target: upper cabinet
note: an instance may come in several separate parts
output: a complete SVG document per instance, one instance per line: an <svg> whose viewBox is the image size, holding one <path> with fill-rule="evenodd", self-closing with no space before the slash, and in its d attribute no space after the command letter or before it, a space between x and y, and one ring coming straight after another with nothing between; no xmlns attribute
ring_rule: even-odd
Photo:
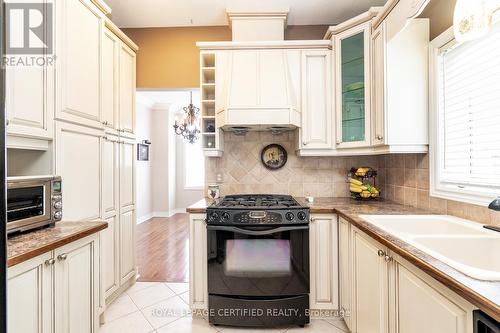
<svg viewBox="0 0 500 333"><path fill-rule="evenodd" d="M325 50L310 50L302 51L302 62L301 66L302 70L301 105L302 120L299 132L299 144L302 155L328 153L334 148L334 118L332 110L331 95L331 51L327 49Z"/></svg>
<svg viewBox="0 0 500 333"><path fill-rule="evenodd" d="M58 55L57 61L59 73L57 90L60 91L58 105L56 109L56 118L74 122L84 125L101 128L101 56L101 38L104 14L89 0L65 0L57 2L56 6L60 22L58 30L58 42L56 51Z"/></svg>
<svg viewBox="0 0 500 333"><path fill-rule="evenodd" d="M370 37L370 31L371 27L370 22L366 22L343 31L334 37L335 52L336 98L337 132L337 148L350 148L370 145Z"/></svg>
<svg viewBox="0 0 500 333"><path fill-rule="evenodd" d="M36 57L36 65L29 66L20 64L5 66L6 88L5 110L7 139L6 144L8 148L16 148L42 150L48 150L50 142L53 138L52 125L54 114L54 96L55 70L53 64L53 54L44 53L29 56ZM9 34L22 34L22 31L16 31L20 27L10 26ZM19 55L19 60L24 59L24 55ZM47 29L45 20L42 28ZM41 58L45 60L42 65ZM59 23L54 18L55 24ZM45 10L49 7L45 7L41 10ZM41 2L49 2L47 0Z"/></svg>
<svg viewBox="0 0 500 333"><path fill-rule="evenodd" d="M102 42L102 109L101 122L106 132L110 134L119 134L130 139L135 137L135 126L136 108L135 104L136 84L136 56L137 46L126 36L110 21L106 19Z"/></svg>
<svg viewBox="0 0 500 333"><path fill-rule="evenodd" d="M136 56L135 51L123 43L121 43L119 55L119 115L120 131L122 136L134 138L135 136L135 107L136 71Z"/></svg>

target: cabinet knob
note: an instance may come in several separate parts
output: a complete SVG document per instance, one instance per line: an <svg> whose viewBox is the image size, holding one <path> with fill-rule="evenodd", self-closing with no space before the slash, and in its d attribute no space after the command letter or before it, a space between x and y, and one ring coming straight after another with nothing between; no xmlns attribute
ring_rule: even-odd
<svg viewBox="0 0 500 333"><path fill-rule="evenodd" d="M5 120L6 125L7 127L10 123L10 120L8 119Z"/></svg>
<svg viewBox="0 0 500 333"><path fill-rule="evenodd" d="M107 121L102 121L102 124L106 126L110 123Z"/></svg>
<svg viewBox="0 0 500 333"><path fill-rule="evenodd" d="M387 254L382 250L378 250L378 256L381 257L385 256Z"/></svg>
<svg viewBox="0 0 500 333"><path fill-rule="evenodd" d="M338 145L340 145L342 142L343 141L337 140L336 143Z"/></svg>
<svg viewBox="0 0 500 333"><path fill-rule="evenodd" d="M302 142L303 146L307 146L307 142L303 141L305 142Z"/></svg>
<svg viewBox="0 0 500 333"><path fill-rule="evenodd" d="M45 263L46 266L50 266L54 265L55 261L52 257L51 259L46 260Z"/></svg>
<svg viewBox="0 0 500 333"><path fill-rule="evenodd" d="M388 255L385 255L384 260L387 262L389 262L393 260L393 258Z"/></svg>
<svg viewBox="0 0 500 333"><path fill-rule="evenodd" d="M65 253L58 255L57 259L60 261L63 261L67 259L67 254Z"/></svg>
<svg viewBox="0 0 500 333"><path fill-rule="evenodd" d="M377 140L378 140L382 141L384 137L382 135L378 135L376 136Z"/></svg>

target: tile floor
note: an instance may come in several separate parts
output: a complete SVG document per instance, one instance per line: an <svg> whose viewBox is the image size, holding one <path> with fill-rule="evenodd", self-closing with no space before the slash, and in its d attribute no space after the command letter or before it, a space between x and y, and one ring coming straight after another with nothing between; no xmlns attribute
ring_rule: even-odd
<svg viewBox="0 0 500 333"><path fill-rule="evenodd" d="M280 333L284 332L325 333L344 333L348 331L341 319L314 319L305 328L295 327L276 329L245 329L229 327L212 326L206 320L199 317L190 317L189 312L189 292L187 283L138 282L130 288L113 303L105 312L106 323L101 326L100 333L147 333L152 332L165 333L169 332L176 333L209 333L213 332L234 333L242 332L249 333L259 332Z"/></svg>

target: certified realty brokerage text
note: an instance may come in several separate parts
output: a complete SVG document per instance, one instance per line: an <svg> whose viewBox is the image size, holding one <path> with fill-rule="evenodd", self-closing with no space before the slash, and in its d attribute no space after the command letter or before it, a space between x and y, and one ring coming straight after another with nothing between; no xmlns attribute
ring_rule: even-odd
<svg viewBox="0 0 500 333"><path fill-rule="evenodd" d="M53 66L57 57L53 53L54 40L53 27L53 3L49 2L37 2L35 0L31 3L10 1L5 3L5 18L6 52L2 59L2 66L7 67L40 67Z"/></svg>

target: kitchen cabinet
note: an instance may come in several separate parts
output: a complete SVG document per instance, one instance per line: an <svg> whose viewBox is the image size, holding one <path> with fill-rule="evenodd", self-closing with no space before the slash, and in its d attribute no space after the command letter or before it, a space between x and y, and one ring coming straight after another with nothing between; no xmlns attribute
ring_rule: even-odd
<svg viewBox="0 0 500 333"><path fill-rule="evenodd" d="M339 222L340 302L341 309L348 314L344 319L351 332L398 332L405 333L430 332L471 333L473 328L472 319L473 306L443 285L420 270L395 253L391 251L345 220L340 217Z"/></svg>
<svg viewBox="0 0 500 333"><path fill-rule="evenodd" d="M76 333L98 332L98 299L100 270L99 269L99 234L94 234L9 268L7 288L8 292L8 332L18 333L48 333L53 332Z"/></svg>
<svg viewBox="0 0 500 333"><path fill-rule="evenodd" d="M119 54L119 118L121 135L131 138L135 138L135 128L136 106L135 100L136 78L136 52L122 42L121 44Z"/></svg>
<svg viewBox="0 0 500 333"><path fill-rule="evenodd" d="M370 146L370 40L371 22L367 21L341 32L334 37L335 47L336 103L337 133L337 149Z"/></svg>
<svg viewBox="0 0 500 333"><path fill-rule="evenodd" d="M102 35L102 102L102 123L107 132L111 134L118 134L119 124L119 99L118 95L119 79L118 61L120 44L119 38L115 35L111 29L106 26Z"/></svg>
<svg viewBox="0 0 500 333"><path fill-rule="evenodd" d="M55 173L62 177L64 186L63 196L64 208L64 220L78 221L81 220L93 220L100 217L101 197L101 165L102 147L101 143L103 135L102 131L88 127L57 121L55 135Z"/></svg>
<svg viewBox="0 0 500 333"><path fill-rule="evenodd" d="M384 20L373 33L371 42L372 48L372 141L372 146L384 146L385 151L395 153L428 152L428 55L429 23L428 19L413 19L407 23L406 27L390 40L388 36L388 23ZM400 71L401 67L407 70Z"/></svg>
<svg viewBox="0 0 500 333"><path fill-rule="evenodd" d="M108 222L108 228L101 232L102 272L102 288L105 298L109 297L117 290L120 285L119 268L120 253L119 242L120 238L119 209L119 145L120 147L119 138L111 135L107 135L103 138L102 145L102 206L101 218Z"/></svg>
<svg viewBox="0 0 500 333"><path fill-rule="evenodd" d="M115 135L119 134L124 137L131 138L135 138L135 128L136 108L135 104L136 84L136 56L137 46L114 25L110 20L106 19L104 31L102 35L102 115L101 117L102 123L107 133Z"/></svg>
<svg viewBox="0 0 500 333"><path fill-rule="evenodd" d="M311 309L339 309L339 302L338 295L339 291L338 284L338 227L337 216L332 214L315 214L311 216L310 231L310 268L311 272L310 281L310 305Z"/></svg>
<svg viewBox="0 0 500 333"><path fill-rule="evenodd" d="M41 150L49 150L50 141L53 139L53 123L55 104L55 71L53 65L49 65L52 55L50 54L44 54L47 60L47 64L43 66L6 66L5 71L6 89L5 94L6 130L7 138L6 142L7 148L11 148ZM42 28L46 28L45 22L42 22ZM11 27L12 34L15 27ZM46 3L49 1L45 0L42 3ZM47 10L43 7L42 11Z"/></svg>
<svg viewBox="0 0 500 333"><path fill-rule="evenodd" d="M339 218L339 286L340 294L339 292L340 310L346 324L350 331L353 331L352 327L351 312L353 288L352 280L351 251L351 230L350 223L343 218Z"/></svg>
<svg viewBox="0 0 500 333"><path fill-rule="evenodd" d="M324 150L329 151L334 148L334 116L332 108L331 95L332 86L331 79L331 50L308 50L302 52L301 61L302 77L301 86L302 116L301 127L299 131L300 136L299 141L301 155L307 155L308 152L319 153Z"/></svg>
<svg viewBox="0 0 500 333"><path fill-rule="evenodd" d="M60 23L59 25L56 44L58 83L56 88L59 96L55 114L57 119L67 120L78 124L102 128L101 119L101 40L104 14L89 0L66 0L53 3L56 10L56 16Z"/></svg>
<svg viewBox="0 0 500 333"><path fill-rule="evenodd" d="M379 333L388 332L389 328L388 315L388 301L389 290L388 267L388 250L354 227L352 229L352 262L353 268L352 273L354 294L352 308L353 331L360 333L368 332L372 333L381 332Z"/></svg>
<svg viewBox="0 0 500 333"><path fill-rule="evenodd" d="M190 214L189 255L189 263L190 271L189 286L190 308L193 310L204 310L208 309L208 294L207 271L207 241L206 218L206 214Z"/></svg>
<svg viewBox="0 0 500 333"><path fill-rule="evenodd" d="M53 257L52 253L46 253L10 268L7 273L7 289L9 297L7 299L8 314L7 321L8 327L7 331L15 333L48 333L53 332L54 324L52 319L53 317L53 266L50 264Z"/></svg>
<svg viewBox="0 0 500 333"><path fill-rule="evenodd" d="M120 280L121 284L124 284L131 279L135 277L136 270L135 261L135 213L135 209L128 209L130 210L120 212Z"/></svg>
<svg viewBox="0 0 500 333"><path fill-rule="evenodd" d="M98 314L99 300L99 274L100 270L99 265L99 245L98 236L94 236L91 241L85 240L81 240L64 246L55 250L54 255L56 262L55 275L55 333L98 332L99 328Z"/></svg>
<svg viewBox="0 0 500 333"><path fill-rule="evenodd" d="M418 333L422 332L435 333L445 332L454 333L471 333L473 329L472 311L473 307L452 293L443 286L434 281L402 259L396 259L394 263L396 267L397 309L397 322L398 332L411 333Z"/></svg>
<svg viewBox="0 0 500 333"><path fill-rule="evenodd" d="M120 179L119 183L120 193L120 211L127 210L135 205L135 186L134 182L135 172L135 141L128 139L120 139L120 144L119 148L120 152L120 160L119 164L120 170Z"/></svg>

